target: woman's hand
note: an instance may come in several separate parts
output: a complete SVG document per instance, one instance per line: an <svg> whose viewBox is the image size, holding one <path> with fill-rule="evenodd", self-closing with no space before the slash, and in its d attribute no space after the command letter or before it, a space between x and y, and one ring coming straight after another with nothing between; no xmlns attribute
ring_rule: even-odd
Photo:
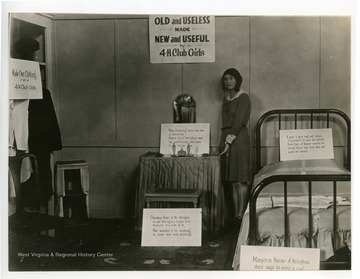
<svg viewBox="0 0 360 279"><path fill-rule="evenodd" d="M218 155L221 156L225 154L229 155L227 154L230 146L227 142L225 142L225 146L223 151Z"/></svg>
<svg viewBox="0 0 360 279"><path fill-rule="evenodd" d="M225 142L229 144L233 144L232 143L236 138L236 136L231 134L230 134L228 135L227 136Z"/></svg>
<svg viewBox="0 0 360 279"><path fill-rule="evenodd" d="M227 135L225 142L225 146L223 151L218 155L221 156L228 153L230 146L232 143L236 138L236 136L231 134Z"/></svg>

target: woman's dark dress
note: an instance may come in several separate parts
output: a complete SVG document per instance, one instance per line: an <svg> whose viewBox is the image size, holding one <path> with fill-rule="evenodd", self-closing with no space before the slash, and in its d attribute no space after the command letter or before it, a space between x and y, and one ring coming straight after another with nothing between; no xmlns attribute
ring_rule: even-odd
<svg viewBox="0 0 360 279"><path fill-rule="evenodd" d="M241 90L241 93L238 97L230 101L225 97L223 101L222 110L222 131L220 145L220 153L225 149L225 139L228 134L232 134L236 136L236 138L230 146L228 155L223 155L221 159L222 182L248 182L251 180L250 173L250 142L248 129L246 126L248 122L251 110L251 103L248 94Z"/></svg>

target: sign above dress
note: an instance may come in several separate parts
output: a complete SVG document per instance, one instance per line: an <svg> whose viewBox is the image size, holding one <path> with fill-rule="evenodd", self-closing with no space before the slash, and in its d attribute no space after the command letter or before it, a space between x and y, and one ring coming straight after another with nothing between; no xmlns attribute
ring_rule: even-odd
<svg viewBox="0 0 360 279"><path fill-rule="evenodd" d="M178 123L174 124L170 123L161 124L161 132L160 153L166 156L201 156L204 154L209 154L210 140L210 123Z"/></svg>

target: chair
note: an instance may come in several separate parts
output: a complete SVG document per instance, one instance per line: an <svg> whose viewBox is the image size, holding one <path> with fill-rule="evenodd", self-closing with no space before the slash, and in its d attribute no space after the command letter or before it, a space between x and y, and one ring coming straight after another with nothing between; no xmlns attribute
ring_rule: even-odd
<svg viewBox="0 0 360 279"><path fill-rule="evenodd" d="M38 165L36 156L32 154L27 153L13 157L9 157L9 168L13 180L16 198L16 211L13 215L9 216L9 230L15 233L28 232L37 232L48 231L55 228L55 236L56 240L62 240L63 222L63 218L49 215L40 212L40 193L39 182ZM20 177L21 175L22 161L27 158L31 159L30 160L35 182L35 190L36 194L34 203L34 212L29 212L25 210L24 199Z"/></svg>

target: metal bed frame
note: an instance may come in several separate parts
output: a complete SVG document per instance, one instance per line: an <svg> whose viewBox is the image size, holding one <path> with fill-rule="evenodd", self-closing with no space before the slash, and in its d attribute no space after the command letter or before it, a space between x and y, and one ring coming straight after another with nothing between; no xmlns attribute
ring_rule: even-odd
<svg viewBox="0 0 360 279"><path fill-rule="evenodd" d="M337 221L336 217L337 213L336 199L337 195L337 182L344 181L351 181L351 174L341 174L337 175L331 174L315 174L311 175L276 175L266 178L257 185L253 185L250 200L250 216L249 241L250 245L255 245L256 241L256 230L257 226L256 215L256 201L261 191L268 185L275 182L282 182L284 194L284 224L285 246L290 247L288 232L288 219L287 192L288 182L293 182L295 181L308 183L308 201L309 231L310 233L313 229L312 218L312 182L322 182L324 181L333 183L333 235L335 234L337 226ZM351 167L351 125L349 117L341 111L336 109L280 109L269 111L262 115L259 119L256 125L256 171L258 172L262 168L261 163L261 149L266 146L261 146L261 127L269 118L278 117L278 128L281 129L281 121L284 116L293 116L295 129L297 129L299 116L303 116L301 121L304 121L304 117L309 118L311 130L314 128L314 118L318 117L326 117L326 128L330 128L330 118L335 117L343 120L346 125L347 148L345 164L344 167L350 171ZM351 269L351 263L342 261L337 261L334 254L332 261L320 262L320 269ZM308 245L311 249L313 235L309 233L309 237ZM336 241L335 236L333 239L333 247L335 253Z"/></svg>

